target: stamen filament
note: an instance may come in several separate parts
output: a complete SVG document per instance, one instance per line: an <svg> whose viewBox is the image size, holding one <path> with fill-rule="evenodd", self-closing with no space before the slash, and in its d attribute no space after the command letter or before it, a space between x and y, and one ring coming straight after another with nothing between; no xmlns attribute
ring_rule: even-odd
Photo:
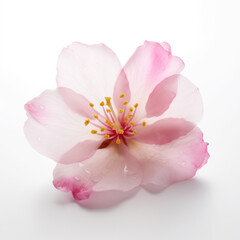
<svg viewBox="0 0 240 240"><path fill-rule="evenodd" d="M109 126L110 125L108 125L98 118L99 119L95 119L97 120L105 126L106 128L111 129ZM109 119L109 121L110 121L110 120Z"/></svg>
<svg viewBox="0 0 240 240"><path fill-rule="evenodd" d="M130 117L126 124L127 126L130 122L130 120L131 122L134 117L136 112L136 107L135 109L131 117L131 119Z"/></svg>
<svg viewBox="0 0 240 240"><path fill-rule="evenodd" d="M105 97L107 103L106 103L112 112L114 118L117 123L118 123L118 120L116 115L113 109L111 102L111 98L109 97Z"/></svg>
<svg viewBox="0 0 240 240"><path fill-rule="evenodd" d="M90 122L90 124L100 129L102 128L102 126L92 122Z"/></svg>
<svg viewBox="0 0 240 240"><path fill-rule="evenodd" d="M102 108L104 112L106 118L110 120L108 117L108 116L104 107L104 106L103 104Z"/></svg>

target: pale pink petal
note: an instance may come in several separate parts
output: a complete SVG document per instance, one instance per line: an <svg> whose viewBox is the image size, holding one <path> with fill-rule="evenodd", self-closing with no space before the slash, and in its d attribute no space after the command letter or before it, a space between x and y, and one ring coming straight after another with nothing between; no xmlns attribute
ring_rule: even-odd
<svg viewBox="0 0 240 240"><path fill-rule="evenodd" d="M114 88L113 97L116 108L119 109L123 107L123 102L126 101L130 101L131 97L131 91L130 93L129 83L128 81L125 73L124 70L122 70L115 84ZM120 97L120 96L123 92L125 95L125 97L121 98Z"/></svg>
<svg viewBox="0 0 240 240"><path fill-rule="evenodd" d="M71 191L73 195L76 200L83 200L89 197L92 192L115 191L119 191L123 192L130 191L140 185L142 178L142 174L141 169L134 157L133 157L128 153L124 151L119 152L119 149L115 148L115 146L111 146L113 147L103 149L99 149L93 156L83 162L69 165L58 164L54 172L54 179L53 183L56 188L63 191Z"/></svg>
<svg viewBox="0 0 240 240"><path fill-rule="evenodd" d="M68 88L61 87L57 89L60 94L67 105L72 111L77 113L86 118L93 119L94 119L93 115L98 113L89 105L90 103L85 97Z"/></svg>
<svg viewBox="0 0 240 240"><path fill-rule="evenodd" d="M79 142L79 143L62 155L59 161L57 162L64 164L70 164L83 161L93 156L101 144L103 142L101 141L87 140L85 141Z"/></svg>
<svg viewBox="0 0 240 240"><path fill-rule="evenodd" d="M77 144L86 140L91 140L98 141L102 138L100 136L92 135L89 128L85 127L84 122L85 118L78 114L71 111L65 103L62 98L58 91L45 91L38 97L27 103L25 107L29 117L25 124L24 129L25 134L27 139L33 148L42 154L57 161L61 159L62 155L68 151L72 148Z"/></svg>
<svg viewBox="0 0 240 240"><path fill-rule="evenodd" d="M166 111L169 107L174 98L175 98L177 90L178 80L179 75L174 75L170 77L165 79L158 84L154 89L149 96L146 106L146 111L147 117L159 116Z"/></svg>
<svg viewBox="0 0 240 240"><path fill-rule="evenodd" d="M167 77L180 73L184 67L183 61L178 57L172 56L169 44L165 43L163 45L155 42L150 42L146 41L142 46L138 47L134 54L127 63L124 68L129 84L131 93L131 97L132 101L140 103L139 106L138 115L142 116L146 115L145 109L145 105L147 101L149 95L157 84Z"/></svg>
<svg viewBox="0 0 240 240"><path fill-rule="evenodd" d="M63 49L59 57L57 68L57 83L59 87L64 87L69 88L86 97L93 103L98 104L103 100L105 96L112 96L113 92L114 84L122 68L120 63L117 57L113 51L103 44L92 45L88 45L75 42L69 46Z"/></svg>
<svg viewBox="0 0 240 240"><path fill-rule="evenodd" d="M137 133L135 136L135 140L145 143L162 145L168 143L185 135L191 131L193 129L195 125L190 122L185 121L184 119L179 119L169 118L167 119L163 119L156 122L150 125L143 127L142 126L138 128Z"/></svg>
<svg viewBox="0 0 240 240"><path fill-rule="evenodd" d="M111 164L108 172L104 177L94 188L95 191L105 191L112 190L129 191L134 188L138 186L141 182L142 178L142 171L141 167L133 156L129 154L128 149L123 145L119 148L113 149L115 150L110 153Z"/></svg>
<svg viewBox="0 0 240 240"><path fill-rule="evenodd" d="M131 150L133 155L142 163L144 176L142 184L145 188L151 191L157 191L161 190L171 184L181 181L187 180L191 178L195 175L197 170L201 167L207 162L209 155L207 151L207 147L208 143L203 142L203 136L201 130L196 127L186 135L176 140L164 145L159 145L140 143L135 142Z"/></svg>
<svg viewBox="0 0 240 240"><path fill-rule="evenodd" d="M183 118L188 121L192 122L196 125L200 120L202 116L203 112L203 105L201 96L198 88L182 75L177 75L177 81L178 79L177 87L178 85L177 90L175 98L172 101L169 107L163 114L158 117L153 117L150 119L144 119L149 123L154 122L159 119L170 118Z"/></svg>

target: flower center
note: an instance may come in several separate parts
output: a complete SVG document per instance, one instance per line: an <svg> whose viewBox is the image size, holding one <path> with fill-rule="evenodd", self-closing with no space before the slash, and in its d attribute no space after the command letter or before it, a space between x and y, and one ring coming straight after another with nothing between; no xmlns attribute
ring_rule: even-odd
<svg viewBox="0 0 240 240"><path fill-rule="evenodd" d="M118 111L118 113L115 112L111 103L111 97L105 97L106 102L105 104L103 100L100 104L104 113L102 114L95 110L96 114L97 115L93 115L95 119L94 121L90 121L89 119L85 120L85 126L88 126L90 124L97 128L97 129L90 130L92 134L96 134L101 136L108 141L108 145L112 142L118 144L122 142L126 144L126 140L134 136L137 132L135 127L140 126L146 126L146 122L136 123L133 121L138 107L138 103L131 107L128 106L128 101L124 101L121 108ZM126 94L122 93L119 98L124 98ZM94 109L94 103L88 104Z"/></svg>

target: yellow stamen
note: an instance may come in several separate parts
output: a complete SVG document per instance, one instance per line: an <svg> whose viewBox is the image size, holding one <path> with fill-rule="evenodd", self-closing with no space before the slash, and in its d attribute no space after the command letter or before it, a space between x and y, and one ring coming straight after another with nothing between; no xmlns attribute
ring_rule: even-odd
<svg viewBox="0 0 240 240"><path fill-rule="evenodd" d="M145 125L146 127L146 122L144 120L142 123L143 128Z"/></svg>
<svg viewBox="0 0 240 240"><path fill-rule="evenodd" d="M128 118L131 118L133 115L132 114L128 114Z"/></svg>
<svg viewBox="0 0 240 240"><path fill-rule="evenodd" d="M135 129L132 133L135 135L137 132Z"/></svg>
<svg viewBox="0 0 240 240"><path fill-rule="evenodd" d="M199 91L199 88L196 89Z"/></svg>
<svg viewBox="0 0 240 240"><path fill-rule="evenodd" d="M111 126L112 126L111 120L110 122L108 118L105 122L107 124Z"/></svg>
<svg viewBox="0 0 240 240"><path fill-rule="evenodd" d="M91 130L92 135L93 134L96 134L97 132L97 130Z"/></svg>
<svg viewBox="0 0 240 240"><path fill-rule="evenodd" d="M109 138L111 136L108 135L104 135L104 138Z"/></svg>
<svg viewBox="0 0 240 240"><path fill-rule="evenodd" d="M133 112L133 108L131 106L129 109L130 112Z"/></svg>
<svg viewBox="0 0 240 240"><path fill-rule="evenodd" d="M105 97L106 103L106 105L110 106L111 104L111 97Z"/></svg>
<svg viewBox="0 0 240 240"><path fill-rule="evenodd" d="M132 121L130 121L130 125L134 125L134 122Z"/></svg>
<svg viewBox="0 0 240 240"><path fill-rule="evenodd" d="M125 124L127 121L127 117L125 117L124 120Z"/></svg>
<svg viewBox="0 0 240 240"><path fill-rule="evenodd" d="M124 132L124 130L120 129L118 129L118 133L121 134L125 133Z"/></svg>
<svg viewBox="0 0 240 240"><path fill-rule="evenodd" d="M89 118L87 121L86 119L84 123L86 127L90 122Z"/></svg>
<svg viewBox="0 0 240 240"><path fill-rule="evenodd" d="M137 108L139 104L137 103L133 106L136 108Z"/></svg>
<svg viewBox="0 0 240 240"><path fill-rule="evenodd" d="M102 132L106 131L105 130L105 128L103 127L99 130Z"/></svg>
<svg viewBox="0 0 240 240"><path fill-rule="evenodd" d="M121 143L120 139L117 139L116 142L118 144L120 144Z"/></svg>
<svg viewBox="0 0 240 240"><path fill-rule="evenodd" d="M94 104L93 103L89 103L90 107L94 107Z"/></svg>
<svg viewBox="0 0 240 240"><path fill-rule="evenodd" d="M113 117L116 123L117 122L118 124L118 119L115 113L111 103L111 98L109 97L105 97L106 101L106 104L110 109L113 115Z"/></svg>
<svg viewBox="0 0 240 240"><path fill-rule="evenodd" d="M128 104L128 101L124 101L123 104L124 105Z"/></svg>
<svg viewBox="0 0 240 240"><path fill-rule="evenodd" d="M110 109L106 109L106 110L109 114L111 111Z"/></svg>
<svg viewBox="0 0 240 240"><path fill-rule="evenodd" d="M98 119L98 115L94 115L93 114L94 118Z"/></svg>
<svg viewBox="0 0 240 240"><path fill-rule="evenodd" d="M100 106L104 106L106 104L102 101L100 104Z"/></svg>
<svg viewBox="0 0 240 240"><path fill-rule="evenodd" d="M125 96L125 94L123 92L120 96L120 98L126 97Z"/></svg>
<svg viewBox="0 0 240 240"><path fill-rule="evenodd" d="M125 111L123 109L119 109L119 114L123 113Z"/></svg>

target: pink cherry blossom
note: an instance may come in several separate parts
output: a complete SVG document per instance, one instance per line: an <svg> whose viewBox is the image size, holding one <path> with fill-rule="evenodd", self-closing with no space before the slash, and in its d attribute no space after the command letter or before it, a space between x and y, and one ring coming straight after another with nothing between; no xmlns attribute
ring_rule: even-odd
<svg viewBox="0 0 240 240"><path fill-rule="evenodd" d="M174 183L192 178L198 169L208 161L207 143L203 142L203 135L200 129L196 126L202 115L203 109L201 97L198 88L180 74L184 67L183 61L178 57L172 55L170 45L166 43L146 42L142 46L138 47L123 69L117 57L107 46L102 44L94 45L87 45L79 43L74 43L62 50L57 65L57 90L45 90L41 95L28 102L25 106L28 117L24 129L26 137L33 148L42 154L54 160L58 163L53 173L54 177L53 183L56 188L64 192L71 192L75 199L82 202L90 200L94 194L112 191L112 197L117 192L119 196L132 192L140 186L150 191L159 191Z"/></svg>

